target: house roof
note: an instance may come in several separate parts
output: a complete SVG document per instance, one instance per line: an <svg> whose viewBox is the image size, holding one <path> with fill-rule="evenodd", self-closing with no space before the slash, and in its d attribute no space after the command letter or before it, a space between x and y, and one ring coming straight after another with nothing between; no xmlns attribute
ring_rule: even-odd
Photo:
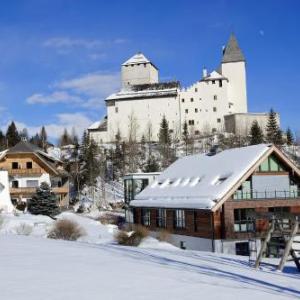
<svg viewBox="0 0 300 300"><path fill-rule="evenodd" d="M136 200L131 201L130 205L139 207L162 207L206 209L211 209L218 204L249 170L252 167L274 147L266 144L245 147L226 150L211 156L204 154L200 154L189 156L179 159L164 171L151 186L149 186L136 196Z"/></svg>
<svg viewBox="0 0 300 300"><path fill-rule="evenodd" d="M58 170L56 165L57 161L58 163L62 163L61 161L45 152L40 148L35 145L28 142L22 141L21 141L13 147L9 149L8 149L4 152L3 150L3 155L0 154L1 159L7 155L12 154L30 153L35 155L41 161L56 174L66 175L66 172L62 170Z"/></svg>
<svg viewBox="0 0 300 300"><path fill-rule="evenodd" d="M137 64L150 63L157 69L159 69L147 58L146 58L144 54L140 52L138 52L129 59L122 64L122 66L125 66Z"/></svg>
<svg viewBox="0 0 300 300"><path fill-rule="evenodd" d="M224 50L223 54L222 63L236 62L245 61L245 58L239 46L236 38L234 34L231 34L228 42Z"/></svg>

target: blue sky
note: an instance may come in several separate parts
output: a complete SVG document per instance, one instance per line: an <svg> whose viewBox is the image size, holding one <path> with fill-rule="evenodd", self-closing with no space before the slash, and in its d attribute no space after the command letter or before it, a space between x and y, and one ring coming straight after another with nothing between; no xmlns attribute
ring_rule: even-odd
<svg viewBox="0 0 300 300"><path fill-rule="evenodd" d="M196 1L182 0L95 1L91 0L0 0L0 127L4 129L11 120L15 120L20 128L26 126L31 134L39 130L40 126L45 125L51 139L55 139L62 131L64 127L71 129L73 125L79 133L92 122L101 118L105 112L103 99L110 93L118 89L120 64L140 50L159 67L161 80L175 79L180 80L183 86L187 86L199 79L204 66L211 70L217 67L220 61L222 46L226 43L231 31L235 33L247 60L248 100L250 112L267 112L272 107L281 114L282 129L290 126L295 132L300 130L299 114L300 110L299 88L300 76L300 38L299 34L300 22L300 0L253 0L249 1L235 0Z"/></svg>

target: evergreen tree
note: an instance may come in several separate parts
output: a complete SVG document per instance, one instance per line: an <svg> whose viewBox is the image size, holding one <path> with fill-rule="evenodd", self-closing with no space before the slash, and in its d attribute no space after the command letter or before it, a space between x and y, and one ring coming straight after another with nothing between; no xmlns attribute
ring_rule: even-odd
<svg viewBox="0 0 300 300"><path fill-rule="evenodd" d="M38 133L37 132L35 136L31 137L30 142L31 143L39 147L40 147L41 143L41 141L40 137Z"/></svg>
<svg viewBox="0 0 300 300"><path fill-rule="evenodd" d="M147 160L147 161L143 170L145 172L158 172L160 169L160 167L156 159L153 155L150 155L148 159Z"/></svg>
<svg viewBox="0 0 300 300"><path fill-rule="evenodd" d="M186 119L183 125L183 131L182 135L185 146L185 155L189 154L188 153L189 136L188 128L188 125L186 121Z"/></svg>
<svg viewBox="0 0 300 300"><path fill-rule="evenodd" d="M111 157L113 168L113 180L117 179L117 180L121 177L125 175L125 166L124 168L125 162L125 158L123 149L122 144L120 131L119 128L115 137L115 146L113 150L112 151Z"/></svg>
<svg viewBox="0 0 300 300"><path fill-rule="evenodd" d="M267 142L272 143L276 145L281 145L282 143L282 133L278 125L277 121L276 114L272 108L271 109L269 115L267 124L266 129L267 137L266 135L267 141Z"/></svg>
<svg viewBox="0 0 300 300"><path fill-rule="evenodd" d="M64 131L61 137L60 138L60 146L64 146L72 144L72 139L67 130L68 129L64 129Z"/></svg>
<svg viewBox="0 0 300 300"><path fill-rule="evenodd" d="M165 115L164 115L161 122L160 126L159 135L159 141L160 151L162 158L162 163L163 167L167 167L170 163L172 158L171 157L171 139L169 131L168 121L166 119Z"/></svg>
<svg viewBox="0 0 300 300"><path fill-rule="evenodd" d="M12 122L8 127L6 135L7 145L8 147L12 147L16 145L19 141L20 143L20 136L16 127L15 123L12 120Z"/></svg>
<svg viewBox="0 0 300 300"><path fill-rule="evenodd" d="M47 149L48 142L47 139L47 135L46 130L44 126L43 125L39 136L40 140L40 142L39 147L43 149L45 152Z"/></svg>
<svg viewBox="0 0 300 300"><path fill-rule="evenodd" d="M42 183L41 183L40 187L36 189L36 192L29 201L28 206L28 210L31 214L38 215L38 214L50 216L54 216L59 213L58 200L56 196L51 190L49 185L45 182L44 182Z"/></svg>
<svg viewBox="0 0 300 300"><path fill-rule="evenodd" d="M0 151L2 151L6 149L7 147L6 137L5 136L1 130L0 131Z"/></svg>
<svg viewBox="0 0 300 300"><path fill-rule="evenodd" d="M286 133L286 141L287 145L293 145L294 141L294 137L292 132L290 128L288 126Z"/></svg>
<svg viewBox="0 0 300 300"><path fill-rule="evenodd" d="M250 143L251 145L255 145L263 143L264 141L263 133L257 121L255 120L252 124L250 131Z"/></svg>

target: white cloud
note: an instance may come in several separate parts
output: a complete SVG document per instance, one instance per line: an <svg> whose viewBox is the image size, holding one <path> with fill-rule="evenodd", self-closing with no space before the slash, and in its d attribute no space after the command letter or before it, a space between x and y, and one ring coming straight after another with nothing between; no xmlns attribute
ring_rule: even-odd
<svg viewBox="0 0 300 300"><path fill-rule="evenodd" d="M56 115L56 122L47 124L44 124L40 126L31 126L21 122L16 121L15 124L20 132L23 128L27 128L29 135L32 136L39 132L40 132L42 126L44 125L46 129L49 139L53 140L57 140L62 134L65 128L71 134L73 127L80 138L84 131L94 122L83 113L62 113ZM2 127L5 132L11 121Z"/></svg>
<svg viewBox="0 0 300 300"><path fill-rule="evenodd" d="M104 98L118 89L120 84L120 73L97 73L91 73L71 79L61 81L52 85L53 92L49 94L40 93L36 93L27 98L26 101L29 104L56 104L60 103L69 104L73 104L77 106L89 109L96 109L94 108L103 106Z"/></svg>
<svg viewBox="0 0 300 300"><path fill-rule="evenodd" d="M64 91L56 91L48 95L43 94L39 93L36 93L27 98L26 101L29 104L44 104L63 103L81 103L82 101L79 96L70 95L68 92Z"/></svg>

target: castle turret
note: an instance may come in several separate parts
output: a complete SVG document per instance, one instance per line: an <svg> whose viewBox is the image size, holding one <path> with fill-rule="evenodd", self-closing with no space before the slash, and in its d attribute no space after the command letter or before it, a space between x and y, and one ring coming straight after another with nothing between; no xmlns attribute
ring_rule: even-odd
<svg viewBox="0 0 300 300"><path fill-rule="evenodd" d="M222 67L222 75L228 78L229 82L228 89L228 100L231 113L247 113L247 98L246 81L246 77L245 58L238 44L236 37L232 33L228 42L223 51L223 55L221 67Z"/></svg>
<svg viewBox="0 0 300 300"><path fill-rule="evenodd" d="M131 85L146 84L158 83L158 70L156 66L150 61L141 53L137 53L132 57L124 63L123 62L121 70L122 76L122 89L128 89Z"/></svg>

